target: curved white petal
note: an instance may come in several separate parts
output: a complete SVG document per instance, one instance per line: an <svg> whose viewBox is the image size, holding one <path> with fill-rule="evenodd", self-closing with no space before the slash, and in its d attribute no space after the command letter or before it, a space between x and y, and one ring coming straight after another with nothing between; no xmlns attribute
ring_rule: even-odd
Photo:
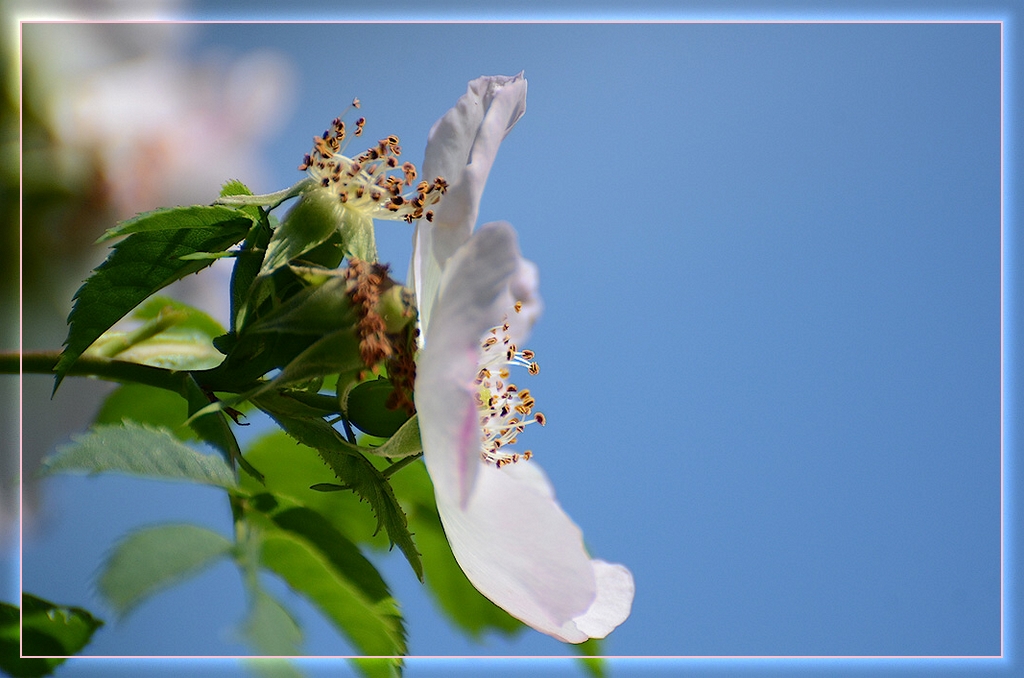
<svg viewBox="0 0 1024 678"><path fill-rule="evenodd" d="M433 222L422 221L417 224L413 242L414 248L409 277L417 296L421 326L426 331L443 267L446 261L470 236L477 218L480 199L489 173L501 142L525 111L527 82L521 73L515 76L489 76L470 81L466 94L431 129L422 169L424 179L431 182L435 176L443 176L450 186L435 212Z"/></svg>
<svg viewBox="0 0 1024 678"><path fill-rule="evenodd" d="M520 259L514 231L509 224L497 222L483 225L449 261L443 275L433 319L418 359L414 398L421 425L421 437L430 457L428 468L437 493L465 499L473 483L479 463L480 433L473 384L478 368L481 338L487 330L500 322L504 308L508 308L508 282L515 272Z"/></svg>
<svg viewBox="0 0 1024 678"><path fill-rule="evenodd" d="M426 466L433 482L439 513L454 555L473 585L492 601L532 627L566 642L580 643L591 637L604 637L629 615L633 597L633 578L625 567L590 559L584 547L581 532L561 508L544 473L534 461L496 467L480 462L480 427L474 391L482 335L500 322L515 300L524 301L520 319L513 336L520 341L540 310L535 266L520 258L513 229L506 223L485 224L451 257L444 271L430 328L418 362L415 394Z"/></svg>

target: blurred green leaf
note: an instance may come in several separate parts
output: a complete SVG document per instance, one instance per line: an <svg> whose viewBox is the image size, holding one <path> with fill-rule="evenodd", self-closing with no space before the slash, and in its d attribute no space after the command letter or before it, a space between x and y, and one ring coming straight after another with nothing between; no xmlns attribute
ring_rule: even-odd
<svg viewBox="0 0 1024 678"><path fill-rule="evenodd" d="M267 529L262 534L261 563L279 575L294 589L316 604L332 623L351 640L358 651L364 654L389 656L404 655L406 650L404 625L397 604L376 569L360 552L356 546L339 532L321 515L307 508L289 507L270 515L276 529Z"/></svg>
<svg viewBox="0 0 1024 678"><path fill-rule="evenodd" d="M205 337L212 339L223 334L225 330L220 323L204 311L169 297L163 296L152 296L134 310L131 317L141 320L151 320L170 309L179 315L175 328L193 330Z"/></svg>
<svg viewBox="0 0 1024 678"><path fill-rule="evenodd" d="M594 678L606 678L607 674L607 664L605 660L600 657L603 655L603 643L601 639L591 638L582 643L574 644L572 646L573 651L580 655L578 661L582 664L585 671Z"/></svg>
<svg viewBox="0 0 1024 678"><path fill-rule="evenodd" d="M223 361L224 355L214 347L213 339L225 333L224 329L212 318L200 310L166 297L154 296L135 309L125 320L139 324L134 328L112 328L99 337L86 352L87 355L95 353L101 356L178 371L211 369Z"/></svg>
<svg viewBox="0 0 1024 678"><path fill-rule="evenodd" d="M210 265L212 261L181 261L180 256L194 252L222 251L240 241L249 229L252 220L235 210L228 210L234 216L210 227L184 228L134 233L112 247L112 252L77 291L74 306L69 316L70 327L64 350L56 367L55 391L71 366L88 347L115 323L155 292L173 282Z"/></svg>
<svg viewBox="0 0 1024 678"><path fill-rule="evenodd" d="M18 607L7 603L0 603L0 671L17 678L26 678L49 675L66 659L57 657L75 655L88 644L93 634L104 623L80 607L61 606L23 592L22 597L24 641L23 648L19 647L21 632ZM49 658L29 659L19 658L22 650L26 656L36 655Z"/></svg>
<svg viewBox="0 0 1024 678"><path fill-rule="evenodd" d="M301 630L296 621L277 599L260 589L256 588L251 590L252 598L250 609L243 630L246 639L261 655L296 656L301 654L300 649L303 639Z"/></svg>
<svg viewBox="0 0 1024 678"><path fill-rule="evenodd" d="M181 440L188 440L196 438L190 428L184 425L187 417L187 403L182 397L168 390L146 385L130 383L120 386L107 396L94 420L94 425L114 425L129 421L155 428L162 428L166 429Z"/></svg>
<svg viewBox="0 0 1024 678"><path fill-rule="evenodd" d="M380 547L387 547L388 542L383 533L375 537L374 525L376 521L370 506L357 495L350 491L325 493L311 490L310 486L320 483L337 483L338 479L315 450L305 445L300 444L280 430L275 430L247 446L246 457L266 474L265 491L270 492L280 499L287 499L296 505L308 507L327 517L334 527L351 540L358 543L370 543ZM253 494L265 489L251 479L243 476L239 479L241 487Z"/></svg>
<svg viewBox="0 0 1024 678"><path fill-rule="evenodd" d="M392 544L397 544L409 562L418 578L423 579L422 564L408 528L407 519L388 481L378 469L359 452L359 448L344 441L335 429L321 419L306 419L284 416L279 413L267 411L288 434L300 442L316 450L342 483L368 502L377 518L377 529L384 527Z"/></svg>
<svg viewBox="0 0 1024 678"><path fill-rule="evenodd" d="M178 440L167 430L128 422L122 425L95 426L89 433L74 438L72 443L58 448L57 452L44 460L40 475L50 475L60 472L85 472L90 473L113 472L164 480L181 480L228 488L235 488L236 482L231 468L219 457L201 453Z"/></svg>
<svg viewBox="0 0 1024 678"><path fill-rule="evenodd" d="M261 678L303 678L304 675L295 664L285 659L267 658L254 658L250 659L243 659L242 662L250 671Z"/></svg>
<svg viewBox="0 0 1024 678"><path fill-rule="evenodd" d="M217 559L231 553L232 543L223 536L205 528L189 524L169 524L135 531L120 542L106 562L97 582L99 592L118 614L122 616L151 595L197 573Z"/></svg>

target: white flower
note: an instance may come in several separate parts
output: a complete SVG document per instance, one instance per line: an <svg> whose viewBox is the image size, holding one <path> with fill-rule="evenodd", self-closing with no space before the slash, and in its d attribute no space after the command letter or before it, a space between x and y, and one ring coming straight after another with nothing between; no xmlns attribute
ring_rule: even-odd
<svg viewBox="0 0 1024 678"><path fill-rule="evenodd" d="M514 230L506 223L487 223L473 233L480 196L500 141L525 110L526 81L521 76L474 79L466 95L432 128L424 169L446 177L451 185L432 223L418 225L412 272L420 305L423 345L418 361L415 395L426 466L433 482L439 513L454 555L469 579L482 594L528 625L567 643L604 637L629 616L634 592L633 576L625 567L590 558L584 547L581 532L557 503L549 482L528 451L519 453L509 450L528 424L545 422L528 390L513 385L511 368L522 367L527 374L538 371L531 351L519 348L540 309L535 266L520 256Z"/></svg>

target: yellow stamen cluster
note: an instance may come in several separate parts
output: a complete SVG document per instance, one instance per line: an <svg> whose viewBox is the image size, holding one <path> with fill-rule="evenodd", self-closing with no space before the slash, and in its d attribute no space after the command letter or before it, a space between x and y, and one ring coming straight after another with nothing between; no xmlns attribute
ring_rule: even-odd
<svg viewBox="0 0 1024 678"><path fill-rule="evenodd" d="M414 191L402 192L404 187L411 187L417 176L417 169L410 161L399 165L400 149L398 136L390 135L355 158L346 157L342 152L347 133L345 123L339 118L335 118L330 129L314 139L314 146L310 154L306 154L299 169L304 170L323 188L332 190L346 207L366 212L373 218L403 220L410 222L422 218L432 220L433 212L426 208L438 203L448 187L443 177L436 177L431 184L421 180ZM362 136L365 118L356 120L353 136ZM391 175L392 171L401 168L402 178Z"/></svg>
<svg viewBox="0 0 1024 678"><path fill-rule="evenodd" d="M521 454L503 451L504 447L515 444L527 425L534 423L545 425L546 419L542 413L533 411L535 401L528 389L520 389L510 381L510 366L524 366L530 374L539 374L539 365L534 360L534 352L527 349L520 350L512 341L509 332L510 326L506 318L502 325L489 329L481 343L482 355L476 379L478 412L482 432L481 439L481 457L484 462L494 464L499 468L522 459L529 460L532 456L530 449ZM518 313L523 305L517 301L515 309Z"/></svg>

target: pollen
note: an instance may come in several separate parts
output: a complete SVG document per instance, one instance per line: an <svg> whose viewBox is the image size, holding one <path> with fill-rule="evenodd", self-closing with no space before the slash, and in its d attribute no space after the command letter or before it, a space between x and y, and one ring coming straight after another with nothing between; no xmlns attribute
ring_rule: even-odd
<svg viewBox="0 0 1024 678"><path fill-rule="evenodd" d="M335 194L345 209L357 210L372 218L412 222L422 218L432 219L433 211L427 208L438 204L448 185L442 177L435 177L432 182L420 181L415 189L403 193L402 188L412 186L418 175L415 165L410 162L400 163L398 159L401 154L398 135L390 135L381 139L367 150L352 159L342 153L350 138L362 136L367 119L360 117L355 123L355 128L350 134L340 116L334 119L331 127L320 136L314 137L312 152L305 155L299 169L305 171L321 187ZM351 107L359 109L359 100L355 99ZM391 175L392 171L400 172L400 176Z"/></svg>
<svg viewBox="0 0 1024 678"><path fill-rule="evenodd" d="M481 458L485 463L494 465L498 468L524 460L528 460L534 455L530 449L521 454L503 448L516 444L527 425L535 423L545 426L546 416L540 412L534 412L535 400L529 389L518 387L509 380L511 374L510 367L524 367L529 374L537 374L539 369L534 352L527 349L519 349L512 341L509 331L509 324L506 317L502 324L487 331L481 341L480 366L475 379L476 399L481 427ZM515 311L519 312L522 307L522 302L516 302Z"/></svg>

